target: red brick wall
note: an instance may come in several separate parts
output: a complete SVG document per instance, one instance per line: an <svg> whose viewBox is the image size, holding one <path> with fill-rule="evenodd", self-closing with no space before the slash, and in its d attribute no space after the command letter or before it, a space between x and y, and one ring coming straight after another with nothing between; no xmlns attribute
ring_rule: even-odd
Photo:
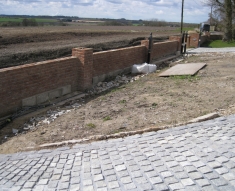
<svg viewBox="0 0 235 191"><path fill-rule="evenodd" d="M21 108L23 99L39 94L59 88L63 86L71 85L71 91L84 90L92 86L92 78L104 74L129 67L130 67L134 64L140 64L147 61L148 45L148 41L143 41L142 45L138 46L108 51L93 53L93 49L87 48L74 48L72 52L72 57L65 58L29 64L2 69L0 69L0 117L10 114ZM153 46L153 59L156 59L166 55L175 53L178 49L178 41L169 41L167 42L155 43Z"/></svg>
<svg viewBox="0 0 235 191"><path fill-rule="evenodd" d="M187 47L189 48L193 48L194 46L194 48L198 47L199 39L199 33L193 33L189 34L188 38L188 42Z"/></svg>
<svg viewBox="0 0 235 191"><path fill-rule="evenodd" d="M164 42L161 42L153 44L152 49L151 56L151 60L155 60L160 58L171 54L175 54L178 49L178 41L168 41Z"/></svg>
<svg viewBox="0 0 235 191"><path fill-rule="evenodd" d="M140 64L146 62L147 47L143 46L134 46L136 47L124 48L115 50L99 52L93 54L93 77L108 73L113 71L130 67L135 64Z"/></svg>
<svg viewBox="0 0 235 191"><path fill-rule="evenodd" d="M81 68L77 58L73 57L68 57L49 61L41 62L19 66L2 69L0 69L0 117L14 112L21 107L21 103L22 99L41 93L55 89L62 86L71 85L72 91L78 90L79 75Z"/></svg>
<svg viewBox="0 0 235 191"><path fill-rule="evenodd" d="M182 36L181 35L179 36L170 36L169 39L171 41L177 41L178 42L178 46L177 51L180 51L181 49L182 40Z"/></svg>

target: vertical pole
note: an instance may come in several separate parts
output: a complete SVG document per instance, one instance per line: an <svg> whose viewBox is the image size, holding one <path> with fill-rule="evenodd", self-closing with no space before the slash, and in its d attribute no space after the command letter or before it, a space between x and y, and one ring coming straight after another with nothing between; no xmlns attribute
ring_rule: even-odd
<svg viewBox="0 0 235 191"><path fill-rule="evenodd" d="M185 30L182 35L181 48L181 55L183 53L185 40Z"/></svg>
<svg viewBox="0 0 235 191"><path fill-rule="evenodd" d="M148 38L149 42L148 54L147 63L149 64L151 60L151 56L152 42L152 34L151 32L149 39Z"/></svg>
<svg viewBox="0 0 235 191"><path fill-rule="evenodd" d="M183 31L183 18L184 4L184 0L182 0L182 4L181 17L181 35Z"/></svg>
<svg viewBox="0 0 235 191"><path fill-rule="evenodd" d="M188 32L186 32L185 37L184 51L184 55L186 52L187 42L188 36Z"/></svg>

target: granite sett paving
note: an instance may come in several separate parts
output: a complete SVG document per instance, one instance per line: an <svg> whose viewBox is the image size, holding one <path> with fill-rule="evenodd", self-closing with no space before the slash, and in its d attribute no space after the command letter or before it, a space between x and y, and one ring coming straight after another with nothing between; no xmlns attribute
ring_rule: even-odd
<svg viewBox="0 0 235 191"><path fill-rule="evenodd" d="M235 190L235 114L227 117L221 117L213 120L152 132L116 139L112 139L105 141L94 142L89 144L78 144L71 147L63 147L52 150L48 149L44 150L18 153L4 155L0 154L0 191L26 190L45 191L59 190L90 191L95 190L99 191L104 190L110 191L119 190L151 190L162 191L167 190L171 191L178 190L213 190L217 191L231 190Z"/></svg>

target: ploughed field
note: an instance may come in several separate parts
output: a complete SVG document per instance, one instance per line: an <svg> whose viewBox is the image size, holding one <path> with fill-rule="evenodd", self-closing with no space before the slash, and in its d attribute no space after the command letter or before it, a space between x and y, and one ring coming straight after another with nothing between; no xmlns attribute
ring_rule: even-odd
<svg viewBox="0 0 235 191"><path fill-rule="evenodd" d="M171 27L157 27L135 26L107 26L71 25L69 26L43 26L37 27L2 27L0 33L0 68L8 67L41 61L63 57L70 56L72 51L71 49L77 47L90 47L94 49L94 51L99 51L132 46L139 45L141 40L148 38L151 31L156 40L165 40L170 35L178 34L177 28Z"/></svg>

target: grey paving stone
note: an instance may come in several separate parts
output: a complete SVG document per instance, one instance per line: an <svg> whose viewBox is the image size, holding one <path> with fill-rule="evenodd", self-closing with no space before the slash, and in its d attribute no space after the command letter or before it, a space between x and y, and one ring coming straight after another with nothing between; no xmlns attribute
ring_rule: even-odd
<svg viewBox="0 0 235 191"><path fill-rule="evenodd" d="M104 178L102 174L99 174L94 176L94 180L95 182L98 181L105 179Z"/></svg>
<svg viewBox="0 0 235 191"><path fill-rule="evenodd" d="M134 171L136 172L131 172L130 175L134 178L142 177L143 175L144 174L140 171Z"/></svg>
<svg viewBox="0 0 235 191"><path fill-rule="evenodd" d="M205 163L204 163L201 161L196 161L191 163L197 168L201 168L200 167L206 166Z"/></svg>
<svg viewBox="0 0 235 191"><path fill-rule="evenodd" d="M168 170L165 166L158 166L156 167L155 168L158 173L164 172Z"/></svg>
<svg viewBox="0 0 235 191"><path fill-rule="evenodd" d="M98 188L102 188L107 187L107 183L106 185L105 181L98 181L96 182L95 183L96 187Z"/></svg>
<svg viewBox="0 0 235 191"><path fill-rule="evenodd" d="M104 178L109 182L112 182L117 180L117 179L116 175L111 175Z"/></svg>
<svg viewBox="0 0 235 191"><path fill-rule="evenodd" d="M176 161L181 162L188 160L187 159L187 158L183 156L179 156L175 158Z"/></svg>
<svg viewBox="0 0 235 191"><path fill-rule="evenodd" d="M132 182L132 180L130 176L125 177L121 178L120 179L123 184L128 184Z"/></svg>
<svg viewBox="0 0 235 191"><path fill-rule="evenodd" d="M158 173L155 171L152 171L144 173L146 174L148 178L154 177L158 176Z"/></svg>
<svg viewBox="0 0 235 191"><path fill-rule="evenodd" d="M197 181L196 179L196 183L200 186L203 187L211 185L210 184L210 182L206 179L198 179Z"/></svg>
<svg viewBox="0 0 235 191"><path fill-rule="evenodd" d="M220 163L224 163L229 161L229 159L228 158L224 156L219 156L221 157L216 158L216 162L217 161Z"/></svg>
<svg viewBox="0 0 235 191"><path fill-rule="evenodd" d="M175 190L184 189L184 185L183 187L182 183L176 183L174 184L170 184L169 187L174 191Z"/></svg>
<svg viewBox="0 0 235 191"><path fill-rule="evenodd" d="M32 189L36 183L37 182L27 182L24 184L24 188Z"/></svg>
<svg viewBox="0 0 235 191"><path fill-rule="evenodd" d="M194 181L192 179L188 178L184 179L181 179L181 183L185 186L188 186L195 185Z"/></svg>
<svg viewBox="0 0 235 191"><path fill-rule="evenodd" d="M203 187L203 189L201 190L206 191L215 191L219 190L211 185Z"/></svg>
<svg viewBox="0 0 235 191"><path fill-rule="evenodd" d="M154 190L161 191L169 191L170 190L168 186L166 184L160 183L162 184L158 184L154 185L155 190L154 188Z"/></svg>
<svg viewBox="0 0 235 191"><path fill-rule="evenodd" d="M70 182L72 184L79 184L80 182L80 177L71 177Z"/></svg>
<svg viewBox="0 0 235 191"><path fill-rule="evenodd" d="M49 180L47 179L40 179L38 183L36 184L43 185L47 185L47 184Z"/></svg>
<svg viewBox="0 0 235 191"><path fill-rule="evenodd" d="M150 165L148 166L144 166L143 169L144 172L149 172L153 170L154 168Z"/></svg>
<svg viewBox="0 0 235 191"><path fill-rule="evenodd" d="M134 181L139 184L144 184L148 182L146 178L142 177L137 177L139 178L133 178Z"/></svg>
<svg viewBox="0 0 235 191"><path fill-rule="evenodd" d="M164 178L164 182L166 182L168 184L173 184L179 182L176 178L172 176L173 177L170 177Z"/></svg>
<svg viewBox="0 0 235 191"><path fill-rule="evenodd" d="M176 174L175 172L175 177L179 179L185 179L189 177L187 173L183 172L177 172Z"/></svg>
<svg viewBox="0 0 235 191"><path fill-rule="evenodd" d="M194 180L200 179L203 178L202 174L198 172L190 172L192 173L188 173L189 177Z"/></svg>
<svg viewBox="0 0 235 191"><path fill-rule="evenodd" d="M113 170L106 170L102 172L105 176L114 175L117 173L112 169Z"/></svg>
<svg viewBox="0 0 235 191"><path fill-rule="evenodd" d="M193 166L186 166L185 165L184 170L189 173L196 172L197 172L197 168Z"/></svg>
<svg viewBox="0 0 235 191"><path fill-rule="evenodd" d="M92 185L92 180L90 179L85 179L87 180L83 180L82 183L85 187L86 186Z"/></svg>
<svg viewBox="0 0 235 191"><path fill-rule="evenodd" d="M119 183L116 181L111 181L113 182L109 182L108 185L108 186L110 189L119 188Z"/></svg>
<svg viewBox="0 0 235 191"><path fill-rule="evenodd" d="M72 184L74 185L70 185L70 191L80 191L80 187L81 188L79 184Z"/></svg>
<svg viewBox="0 0 235 191"><path fill-rule="evenodd" d="M227 181L222 178L217 178L219 179L213 179L211 180L212 184L213 184L217 187L226 185L229 183Z"/></svg>
<svg viewBox="0 0 235 191"><path fill-rule="evenodd" d="M136 185L133 183L129 183L131 184L125 184L124 186L125 190L132 190L136 189Z"/></svg>
<svg viewBox="0 0 235 191"><path fill-rule="evenodd" d="M161 177L157 176L159 177L153 177L149 178L149 179L152 185L153 183L153 185L163 183L163 179L162 181Z"/></svg>
<svg viewBox="0 0 235 191"><path fill-rule="evenodd" d="M170 168L175 167L179 165L179 163L175 161L170 161L172 162L166 162L166 166L168 166Z"/></svg>
<svg viewBox="0 0 235 191"><path fill-rule="evenodd" d="M198 168L198 169L201 173L206 174L212 172L212 169L206 166L204 167Z"/></svg>
<svg viewBox="0 0 235 191"><path fill-rule="evenodd" d="M204 177L205 177L210 180L219 178L218 174L214 172L209 173L205 174L204 173Z"/></svg>
<svg viewBox="0 0 235 191"><path fill-rule="evenodd" d="M226 185L224 186L220 186L219 189L221 191L234 191L235 188L232 186Z"/></svg>
<svg viewBox="0 0 235 191"><path fill-rule="evenodd" d="M215 169L216 172L221 175L227 173L228 173L228 169L223 167L221 168L219 168Z"/></svg>
<svg viewBox="0 0 235 191"><path fill-rule="evenodd" d="M231 173L225 173L227 174L223 174L223 178L228 181L235 180L235 174Z"/></svg>
<svg viewBox="0 0 235 191"><path fill-rule="evenodd" d="M163 178L165 178L173 176L173 174L169 171L164 171L166 172L162 172L160 173Z"/></svg>
<svg viewBox="0 0 235 191"><path fill-rule="evenodd" d="M152 189L152 185L148 183L144 183L146 184L139 184L139 187L142 189L140 190L147 191L148 191Z"/></svg>
<svg viewBox="0 0 235 191"><path fill-rule="evenodd" d="M94 187L91 185L89 186L87 186L83 187L83 191L94 191Z"/></svg>
<svg viewBox="0 0 235 191"><path fill-rule="evenodd" d="M127 170L122 171L118 172L117 173L117 174L120 178L123 177L129 176L129 174Z"/></svg>
<svg viewBox="0 0 235 191"><path fill-rule="evenodd" d="M222 167L222 164L218 162L214 161L212 162L208 162L207 165L212 168L214 169Z"/></svg>

